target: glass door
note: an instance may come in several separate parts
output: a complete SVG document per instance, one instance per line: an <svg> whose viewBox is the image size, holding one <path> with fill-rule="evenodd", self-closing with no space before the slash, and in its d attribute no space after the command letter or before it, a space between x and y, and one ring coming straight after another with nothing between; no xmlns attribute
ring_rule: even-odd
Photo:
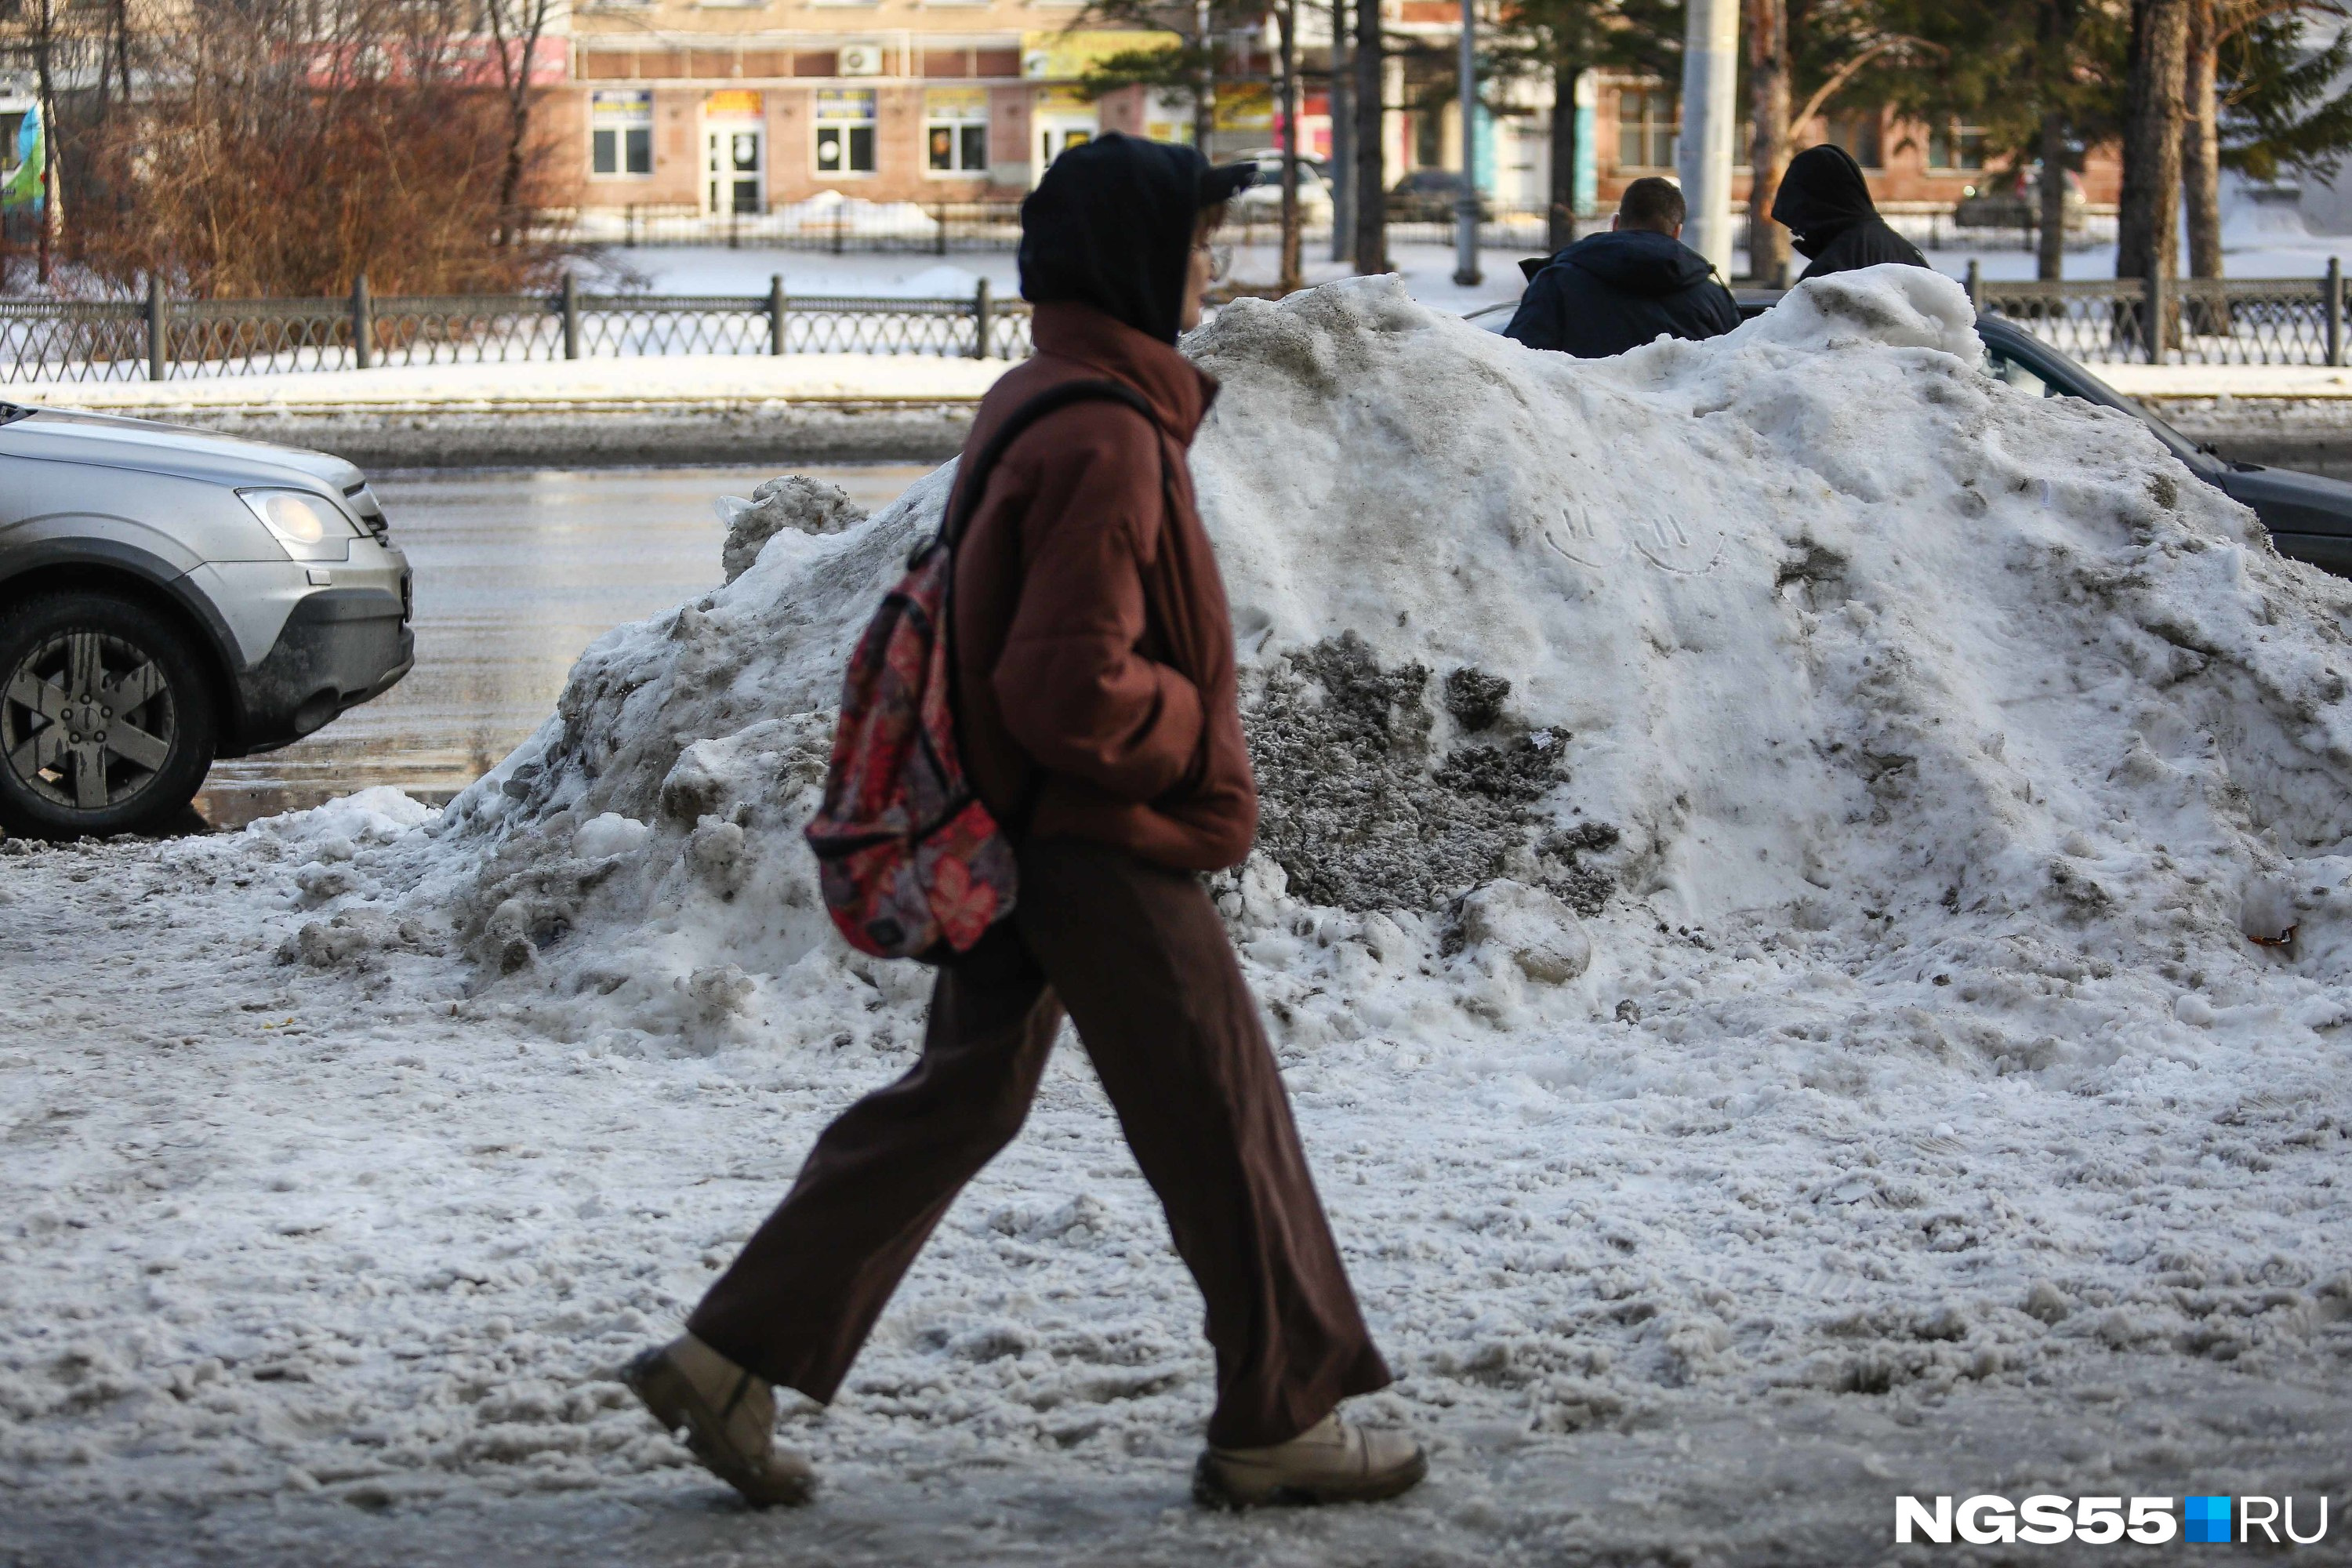
<svg viewBox="0 0 2352 1568"><path fill-rule="evenodd" d="M706 210L714 215L757 215L761 209L762 174L764 163L764 132L757 123L717 123L706 127Z"/></svg>

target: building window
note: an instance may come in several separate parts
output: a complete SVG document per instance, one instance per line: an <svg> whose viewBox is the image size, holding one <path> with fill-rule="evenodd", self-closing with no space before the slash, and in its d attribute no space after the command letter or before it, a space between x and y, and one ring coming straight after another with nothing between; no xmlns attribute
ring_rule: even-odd
<svg viewBox="0 0 2352 1568"><path fill-rule="evenodd" d="M1618 97L1618 163L1620 169L1671 169L1676 165L1678 153L1678 95L1662 91L1622 91Z"/></svg>
<svg viewBox="0 0 2352 1568"><path fill-rule="evenodd" d="M1846 151L1862 168L1872 170L1880 169L1883 164L1880 118L1876 110L1831 116L1826 122L1826 140Z"/></svg>
<svg viewBox="0 0 2352 1568"><path fill-rule="evenodd" d="M987 92L985 89L929 89L924 95L928 172L938 174L984 174L988 167Z"/></svg>
<svg viewBox="0 0 2352 1568"><path fill-rule="evenodd" d="M869 174L876 172L876 91L870 89L820 89L816 94L814 160L818 174Z"/></svg>
<svg viewBox="0 0 2352 1568"><path fill-rule="evenodd" d="M1986 132L1981 128L1947 121L1930 130L1928 141L1928 163L1930 168L1938 170L1979 171L1985 167Z"/></svg>
<svg viewBox="0 0 2352 1568"><path fill-rule="evenodd" d="M592 94L591 116L592 171L599 176L646 176L653 173L653 114L649 89L598 89Z"/></svg>
<svg viewBox="0 0 2352 1568"><path fill-rule="evenodd" d="M1414 163L1419 168L1438 168L1444 165L1444 126L1438 113L1425 110L1414 115Z"/></svg>

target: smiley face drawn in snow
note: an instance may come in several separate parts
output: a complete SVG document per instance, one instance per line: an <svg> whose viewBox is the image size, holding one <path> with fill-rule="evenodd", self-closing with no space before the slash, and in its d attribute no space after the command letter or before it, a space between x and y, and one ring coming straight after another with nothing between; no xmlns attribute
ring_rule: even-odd
<svg viewBox="0 0 2352 1568"><path fill-rule="evenodd" d="M1562 557L1586 567L1603 568L1629 559L1679 575L1698 575L1710 571L1722 555L1724 541L1720 528L1707 520L1673 513L1655 500L1634 500L1614 514L1600 513L1588 503L1571 500L1561 503L1558 525L1543 529L1544 541Z"/></svg>

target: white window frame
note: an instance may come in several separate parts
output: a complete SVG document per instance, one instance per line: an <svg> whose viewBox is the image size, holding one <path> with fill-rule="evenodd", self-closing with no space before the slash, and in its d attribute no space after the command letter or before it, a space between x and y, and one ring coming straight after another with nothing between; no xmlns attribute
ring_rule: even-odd
<svg viewBox="0 0 2352 1568"><path fill-rule="evenodd" d="M821 89L812 110L811 168L816 178L870 179L878 175L878 91L873 88ZM867 114L860 120L838 115L827 116L821 106L829 93L845 98L862 93L867 104ZM859 128L867 132L872 166L862 170L849 166L855 142L851 133ZM828 169L821 160L820 151L828 130L840 131L841 164Z"/></svg>
<svg viewBox="0 0 2352 1568"><path fill-rule="evenodd" d="M653 179L657 157L654 133L654 120L650 90L621 89L593 89L590 95L588 123L590 148L590 178L601 181L638 181ZM637 92L645 105L642 118L599 114L596 99L603 93ZM614 133L615 167L610 172L599 170L596 165L596 141L600 132ZM629 169L627 132L641 129L646 132L646 168L641 171Z"/></svg>
<svg viewBox="0 0 2352 1568"><path fill-rule="evenodd" d="M1676 164L1647 162L1627 163L1622 156L1627 123L1623 114L1628 100L1638 100L1642 106L1641 116L1634 122L1645 155L1654 150L1653 142L1662 127L1668 141L1668 150L1678 157L1680 128L1679 95L1671 89L1661 87L1627 87L1619 89L1617 129L1618 172L1673 170ZM1647 107L1652 98L1664 99L1669 106L1666 119L1662 121L1650 120Z"/></svg>
<svg viewBox="0 0 2352 1568"><path fill-rule="evenodd" d="M923 132L923 171L926 178L941 180L968 179L986 176L990 167L989 160L991 119L985 88L982 89L978 114L934 115L927 100L924 107ZM933 167L930 161L930 144L933 134L943 129L953 135L954 165L945 170ZM975 166L963 163L965 132L974 128L980 132L981 159Z"/></svg>
<svg viewBox="0 0 2352 1568"><path fill-rule="evenodd" d="M1943 174L1981 174L1987 171L1988 160L1985 150L1987 128L1953 119L1930 129L1928 135L1927 165L1929 170ZM1977 161L1973 165L1956 162L1938 162L1936 154L1937 140L1942 140L1947 159L1960 152L1963 139L1968 137L1977 138Z"/></svg>

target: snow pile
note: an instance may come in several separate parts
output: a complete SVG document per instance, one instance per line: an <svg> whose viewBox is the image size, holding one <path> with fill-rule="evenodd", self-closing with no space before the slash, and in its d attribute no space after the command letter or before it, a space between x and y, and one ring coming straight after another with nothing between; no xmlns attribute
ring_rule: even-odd
<svg viewBox="0 0 2352 1568"><path fill-rule="evenodd" d="M1242 300L1191 346L1225 386L1194 464L1234 601L1267 809L1260 855L1222 888L1278 1019L1303 1040L1351 1038L1415 1019L1607 1016L1654 978L1660 950L1834 931L1920 967L1968 963L1995 939L2058 966L2173 964L2263 963L2332 978L2347 958L2341 843L2352 826L2352 711L2344 703L2351 593L2270 552L2250 516L2171 463L2135 422L2108 411L2015 395L1979 374L1963 294L1932 272L1886 269L1822 281L1717 343L1664 342L1598 364L1529 353L1410 302L1392 280L1328 286L1278 304ZM867 965L830 939L797 830L815 798L845 650L914 542L936 526L952 469L942 468L868 521L781 523L749 572L676 614L615 631L586 653L551 722L385 870L457 909L459 939L500 985L565 1034L627 1043L860 1040L906 1030L927 978L908 966ZM1591 963L1521 963L1467 935L1460 898L1503 877L1603 926ZM2239 931L2242 898L2258 882L2292 904L2293 944L2256 952Z"/></svg>
<svg viewBox="0 0 2352 1568"><path fill-rule="evenodd" d="M902 237L937 231L938 217L921 204L905 201L878 203L826 189L801 201L774 208L782 232L788 234L840 234L857 237Z"/></svg>
<svg viewBox="0 0 2352 1568"><path fill-rule="evenodd" d="M2300 209L2300 191L2294 186L2266 186L2242 181L2236 183L2225 212L2222 238L2230 248L2251 248L2284 240L2305 240L2313 235Z"/></svg>
<svg viewBox="0 0 2352 1568"><path fill-rule="evenodd" d="M720 496L715 509L729 530L720 558L726 582L732 583L751 566L774 533L788 527L810 533L836 533L865 521L866 514L840 487L798 475L791 475L761 482L750 498Z"/></svg>

